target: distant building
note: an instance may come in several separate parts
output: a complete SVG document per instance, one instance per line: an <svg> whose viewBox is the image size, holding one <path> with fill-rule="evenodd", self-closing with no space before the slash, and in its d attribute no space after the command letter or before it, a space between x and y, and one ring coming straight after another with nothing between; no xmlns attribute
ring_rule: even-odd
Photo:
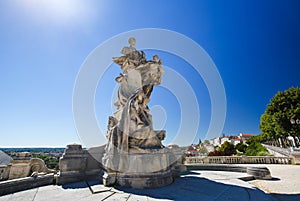
<svg viewBox="0 0 300 201"><path fill-rule="evenodd" d="M246 134L240 133L238 136L240 140L244 141L254 136L254 134Z"/></svg>
<svg viewBox="0 0 300 201"><path fill-rule="evenodd" d="M209 145L205 145L205 146L207 150L207 152L211 152L215 150L213 145L211 144Z"/></svg>
<svg viewBox="0 0 300 201"><path fill-rule="evenodd" d="M210 140L209 139L210 144L214 146L220 146L221 144L221 138L219 137L215 138L214 138Z"/></svg>
<svg viewBox="0 0 300 201"><path fill-rule="evenodd" d="M231 142L235 145L236 145L241 142L241 139L239 137L235 137L231 139Z"/></svg>
<svg viewBox="0 0 300 201"><path fill-rule="evenodd" d="M232 144L236 145L242 141L244 141L244 142L251 137L255 136L253 135L255 134L245 134L241 133L237 136L225 136L223 133L222 137L220 137L214 138L209 140L210 144L214 146L221 146L223 143L227 141L227 142L234 143Z"/></svg>
<svg viewBox="0 0 300 201"><path fill-rule="evenodd" d="M226 136L225 136L221 138L221 145L227 141L227 142L231 142L231 141L230 137Z"/></svg>

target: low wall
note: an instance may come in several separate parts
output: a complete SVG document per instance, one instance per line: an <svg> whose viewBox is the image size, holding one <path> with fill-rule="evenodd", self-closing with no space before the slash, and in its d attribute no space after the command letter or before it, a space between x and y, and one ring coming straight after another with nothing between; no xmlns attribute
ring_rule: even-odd
<svg viewBox="0 0 300 201"><path fill-rule="evenodd" d="M197 170L216 171L220 171L239 172L246 173L250 176L247 177L241 178L239 178L245 180L262 179L267 180L272 179L271 173L267 167L259 166L261 167L242 166L230 164L189 164L187 165L186 166L188 171L193 170Z"/></svg>
<svg viewBox="0 0 300 201"><path fill-rule="evenodd" d="M43 175L35 177L28 177L10 180L0 182L0 196L3 195L20 191L34 188L47 185L51 185L54 184L54 175L53 173L51 174Z"/></svg>
<svg viewBox="0 0 300 201"><path fill-rule="evenodd" d="M203 164L293 164L293 158L289 157L283 157L263 156L210 156L208 157L186 157L185 159L185 163L188 164L196 164L194 163Z"/></svg>

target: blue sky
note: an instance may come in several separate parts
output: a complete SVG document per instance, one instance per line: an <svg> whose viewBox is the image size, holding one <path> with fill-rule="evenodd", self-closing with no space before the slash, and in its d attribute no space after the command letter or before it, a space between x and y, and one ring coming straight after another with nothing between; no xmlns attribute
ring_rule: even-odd
<svg viewBox="0 0 300 201"><path fill-rule="evenodd" d="M26 0L2 0L0 4L0 93L0 147L23 146L54 146L63 147L69 143L80 142L74 125L72 109L72 97L74 84L81 65L90 52L106 40L118 34L135 29L148 28L159 28L172 30L183 34L197 42L209 54L219 71L225 87L227 100L227 113L223 133L230 135L235 135L241 132L259 134L259 118L269 101L277 91L300 86L300 3L296 1L202 1L138 1L68 1L58 0L48 1ZM210 115L210 103L207 90L201 78L196 76L184 61L171 55L160 53L163 64L175 69L187 79L196 93L201 111L201 120L196 138L202 138L208 126ZM159 104L164 106L168 117L164 127L170 137L176 132L178 105L175 100L169 105L168 98L160 100L162 95L173 96L158 87L153 93L151 105ZM106 110L102 113L101 104L111 104L103 97L106 92L97 90L95 108L100 127L105 130L108 114L114 111ZM103 78L108 90L115 87L113 80L120 70L113 65ZM147 56L151 59L152 52L148 51ZM166 143L172 142L168 138Z"/></svg>

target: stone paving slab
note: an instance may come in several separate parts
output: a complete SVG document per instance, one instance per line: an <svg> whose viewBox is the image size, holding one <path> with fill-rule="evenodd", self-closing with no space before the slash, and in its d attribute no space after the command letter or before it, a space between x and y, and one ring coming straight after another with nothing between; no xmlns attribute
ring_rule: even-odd
<svg viewBox="0 0 300 201"><path fill-rule="evenodd" d="M243 181L237 178L248 176L246 173L240 173L216 171L192 171L176 179L173 184L165 187L154 189L131 189L119 187L110 189L98 183L90 183L82 182L69 185L59 186L46 186L20 192L0 197L0 201L13 201L17 200L24 201L51 201L59 200L66 201L70 200L74 201L78 200L83 201L103 200L107 201L112 200L141 200L149 200L153 201L164 200L174 200L178 201L185 200L198 200L209 201L213 200L220 201L228 200L233 201L248 200L255 201L259 200L266 201L276 201L277 199L257 188L248 182ZM96 191L106 190L110 190L108 191L93 194L89 186Z"/></svg>
<svg viewBox="0 0 300 201"><path fill-rule="evenodd" d="M251 183L258 187L259 187L266 192L271 193L293 194L300 194L300 165L266 165L264 166L268 167L270 171L273 178L272 180L256 180L252 182Z"/></svg>
<svg viewBox="0 0 300 201"><path fill-rule="evenodd" d="M300 199L300 165L266 165L264 166L268 167L270 171L273 178L272 180L254 180L249 183L259 188L265 192L271 194L279 200L286 201L299 201Z"/></svg>

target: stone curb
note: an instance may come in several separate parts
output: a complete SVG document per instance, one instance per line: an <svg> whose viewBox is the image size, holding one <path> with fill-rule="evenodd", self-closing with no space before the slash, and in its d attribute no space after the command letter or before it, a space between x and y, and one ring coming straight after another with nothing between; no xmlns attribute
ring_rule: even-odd
<svg viewBox="0 0 300 201"><path fill-rule="evenodd" d="M0 196L8 194L30 189L42 186L55 184L54 183L55 179L54 180L54 175L52 172L51 174L43 175L35 177L28 177L10 180L0 182Z"/></svg>
<svg viewBox="0 0 300 201"><path fill-rule="evenodd" d="M267 180L272 179L271 173L267 167L263 167L241 166L236 165L220 164L207 165L207 164L200 164L196 165L186 165L188 171L189 170L201 170L218 171L222 171L239 172L246 173L250 175L255 179L260 179ZM248 180L250 177L248 178L247 176Z"/></svg>

